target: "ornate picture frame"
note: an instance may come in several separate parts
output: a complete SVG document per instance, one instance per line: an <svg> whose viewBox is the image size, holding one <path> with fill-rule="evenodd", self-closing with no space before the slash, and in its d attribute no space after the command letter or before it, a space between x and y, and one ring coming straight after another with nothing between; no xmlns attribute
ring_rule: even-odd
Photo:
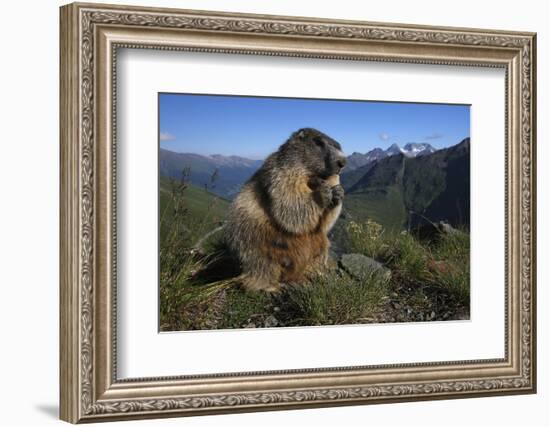
<svg viewBox="0 0 550 427"><path fill-rule="evenodd" d="M536 392L536 144L536 35L532 33L345 21L77 3L61 7L60 122L61 147L60 258L60 418L71 423L268 410L530 393ZM505 326L504 359L302 369L283 371L224 373L194 376L117 379L116 290L116 78L115 68L118 48L164 50L406 63L498 67L505 70L506 140L505 285Z"/></svg>

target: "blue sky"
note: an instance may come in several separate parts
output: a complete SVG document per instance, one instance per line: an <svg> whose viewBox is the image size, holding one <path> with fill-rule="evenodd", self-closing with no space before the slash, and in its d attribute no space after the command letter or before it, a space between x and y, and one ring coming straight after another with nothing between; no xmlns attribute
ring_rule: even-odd
<svg viewBox="0 0 550 427"><path fill-rule="evenodd" d="M303 127L315 127L340 142L345 153L359 152L364 153L376 147L386 148L395 142L402 146L408 142L428 142L438 149L454 145L470 135L470 106L460 105L329 100L176 94L159 94L160 146L168 150L208 155L212 154L233 155L256 159L263 159L285 141L293 131Z"/></svg>

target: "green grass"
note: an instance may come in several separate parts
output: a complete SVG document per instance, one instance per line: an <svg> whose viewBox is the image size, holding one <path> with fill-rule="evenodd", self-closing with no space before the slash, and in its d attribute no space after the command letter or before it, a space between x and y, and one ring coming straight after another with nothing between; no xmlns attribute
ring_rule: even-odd
<svg viewBox="0 0 550 427"><path fill-rule="evenodd" d="M215 328L221 329L249 327L250 324L263 326L269 317L274 317L277 321L277 326L311 326L361 323L367 321L373 314L386 294L388 280L375 273L370 274L358 280L351 277L344 273L334 271L324 274L320 274L307 282L285 286L279 294L252 293L243 291L237 287L233 287L224 291L224 300L225 308Z"/></svg>
<svg viewBox="0 0 550 427"><path fill-rule="evenodd" d="M465 307L469 307L470 292L470 237L468 232L457 230L453 233L439 235L435 241L423 241L406 232L385 233L383 228L375 222L368 221L364 223L350 222L347 227L353 249L357 252L376 259L384 263L392 270L394 279L404 284L415 287L422 286L436 287L446 292L459 304Z"/></svg>
<svg viewBox="0 0 550 427"><path fill-rule="evenodd" d="M223 221L229 202L192 185L163 178L161 183L160 298L160 327L163 331L217 329L274 326L272 320L276 318L276 326L301 326L334 325L388 321L384 315L392 298L423 314L421 319L428 319L427 313L443 309L441 305L450 304L451 318L457 310L469 311L469 235L462 231L446 235L433 242L422 241L410 234L398 231L371 220L340 222L339 227L348 237L347 253L360 253L378 260L392 271L389 279L376 274L370 274L355 279L336 266L303 282L284 286L279 294L250 293L243 290L240 286L236 261L229 256L218 234L213 236L205 254L194 247L199 239ZM363 205L371 218L384 203L392 203L398 207L399 194L395 191L377 200L378 195L371 194L370 203ZM397 219L386 218L386 224L398 224Z"/></svg>
<svg viewBox="0 0 550 427"><path fill-rule="evenodd" d="M433 281L451 292L462 305L469 306L470 298L470 237L468 233L462 232L445 235L431 248L432 256L436 261L433 267Z"/></svg>
<svg viewBox="0 0 550 427"><path fill-rule="evenodd" d="M387 262L399 275L401 279L407 282L420 283L424 283L428 280L429 276L428 264L429 256L426 246L422 245L419 241L409 234L396 235L391 243L392 246L389 252Z"/></svg>
<svg viewBox="0 0 550 427"><path fill-rule="evenodd" d="M254 321L262 323L273 311L272 297L264 293L253 293L247 292L235 287L226 292L225 308L220 321L217 327L220 329L229 329L246 327L250 323Z"/></svg>
<svg viewBox="0 0 550 427"><path fill-rule="evenodd" d="M186 197L182 197L174 194L174 186L181 184L174 180L166 177L161 177L160 182L160 239L164 240L173 225L175 216L179 214L185 215L185 222L181 225L186 228L186 235L190 240L190 244L194 244L198 238L202 236L220 223L224 218L230 203L229 201L203 189L186 182L184 191ZM181 203L181 207L185 212L176 213L176 203ZM180 197L179 202L175 202L178 197Z"/></svg>
<svg viewBox="0 0 550 427"><path fill-rule="evenodd" d="M388 280L378 273L371 273L359 279L355 279L340 271L334 271L328 274L320 274L309 284L291 288L281 297L286 307L285 311L290 313L294 316L286 321L288 325L310 326L351 324L356 323L364 323L370 320L387 294Z"/></svg>
<svg viewBox="0 0 550 427"><path fill-rule="evenodd" d="M202 289L208 282L197 273L203 270L217 258L217 253L214 252L207 256L199 255L194 247L200 237L213 228L215 224L223 218L222 213L227 206L228 202L201 189L194 187L187 182L184 175L181 181L161 177L160 190L160 325L161 330L201 329L209 324L215 305L206 303L204 295L198 295L197 289Z"/></svg>

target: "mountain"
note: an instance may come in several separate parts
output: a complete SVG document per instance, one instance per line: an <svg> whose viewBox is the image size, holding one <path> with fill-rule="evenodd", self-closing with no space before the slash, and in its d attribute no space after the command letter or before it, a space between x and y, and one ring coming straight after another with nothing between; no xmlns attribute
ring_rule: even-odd
<svg viewBox="0 0 550 427"><path fill-rule="evenodd" d="M434 153L436 151L437 151L434 147L427 143L407 143L403 148L403 153L408 157L418 157Z"/></svg>
<svg viewBox="0 0 550 427"><path fill-rule="evenodd" d="M468 138L454 146L429 153L431 146L412 145L404 148L407 153L416 152L414 156L401 152L397 154L397 147L392 146L390 151L396 153L380 160L343 174L340 180L346 191L344 207L352 219L359 220L370 218L390 228L399 229L408 226L414 226L428 220L433 222L444 220L455 226L469 227L470 215L470 139Z"/></svg>
<svg viewBox="0 0 550 427"><path fill-rule="evenodd" d="M204 188L222 197L231 199L236 195L242 185L262 164L263 160L254 160L237 156L227 156L216 154L207 156L191 153L178 153L160 148L159 159L160 175L180 179L184 168L187 172L187 178L192 184ZM402 148L395 143L385 150L379 148L375 148L364 154L356 152L347 157L348 161L342 177L345 184L351 186L369 170L377 162L387 157L400 154L410 157L416 157L426 155L437 151L428 143L408 143Z"/></svg>
<svg viewBox="0 0 550 427"><path fill-rule="evenodd" d="M377 161L366 162L363 166L357 168L349 169L347 164L340 177L341 184L345 189L350 188L358 181L371 169L377 164Z"/></svg>
<svg viewBox="0 0 550 427"><path fill-rule="evenodd" d="M186 170L188 180L193 184L201 188L208 188L208 190L222 197L231 198L237 194L242 184L260 167L263 162L262 160L253 160L237 156L224 156L219 154L206 156L190 153L178 153L160 148L159 157L160 176L170 177L178 179L182 177L182 172Z"/></svg>
<svg viewBox="0 0 550 427"><path fill-rule="evenodd" d="M371 162L379 160L387 156L387 152L380 148L376 148L364 154L356 152L347 157L347 161L346 170L350 171L357 168L361 167Z"/></svg>
<svg viewBox="0 0 550 427"><path fill-rule="evenodd" d="M445 151L442 156L435 155L420 159L416 167L420 170L429 170L436 165L443 170L445 187L434 191L434 197L425 205L423 215L433 222L446 220L453 225L461 225L469 228L470 222L470 139L468 138ZM421 173L417 175L420 181L408 186L412 189L419 185L425 185L430 178L422 177ZM408 196L411 201L416 199L416 194L411 190ZM419 217L410 219L413 225L422 221ZM412 180L413 174L409 172L409 179Z"/></svg>
<svg viewBox="0 0 550 427"><path fill-rule="evenodd" d="M378 161L386 157L402 154L402 155L412 158L431 154L437 151L434 147L427 143L421 143L409 142L404 147L400 147L396 142L385 150L380 148L376 148L364 154L356 152L352 153L347 159L348 160L345 171L349 172L364 166L372 162Z"/></svg>
<svg viewBox="0 0 550 427"><path fill-rule="evenodd" d="M447 220L451 225L469 227L470 192L469 157L470 140L467 138L455 146L439 150L426 143L407 143L404 147L394 144L384 150L378 147L364 154L354 153L348 157L348 163L341 176L341 182L347 192L344 201L344 217L358 221L370 218L389 228L401 229L419 224L427 218L431 221ZM206 156L189 153L177 153L162 149L159 154L160 162L160 175L166 177L181 178L182 171L186 170L186 179L195 186L226 199L231 199L237 194L241 186L262 164L263 160L253 160L237 156L210 155Z"/></svg>
<svg viewBox="0 0 550 427"><path fill-rule="evenodd" d="M387 156L391 156L401 154L403 154L403 150L401 148L398 144L395 143L391 145L386 151Z"/></svg>

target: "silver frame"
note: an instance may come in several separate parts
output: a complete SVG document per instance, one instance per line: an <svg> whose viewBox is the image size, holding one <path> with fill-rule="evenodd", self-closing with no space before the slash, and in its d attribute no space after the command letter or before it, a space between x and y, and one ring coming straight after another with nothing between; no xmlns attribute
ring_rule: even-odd
<svg viewBox="0 0 550 427"><path fill-rule="evenodd" d="M61 418L72 423L81 422L296 408L527 393L536 391L535 278L536 259L535 108L535 67L536 37L533 33L345 21L76 3L61 7L61 83L60 92L61 178L61 215L60 348ZM116 371L116 59L117 48L156 49L351 60L498 67L506 69L506 174L503 178L506 185L506 296L505 355L503 359L259 372L118 380Z"/></svg>

